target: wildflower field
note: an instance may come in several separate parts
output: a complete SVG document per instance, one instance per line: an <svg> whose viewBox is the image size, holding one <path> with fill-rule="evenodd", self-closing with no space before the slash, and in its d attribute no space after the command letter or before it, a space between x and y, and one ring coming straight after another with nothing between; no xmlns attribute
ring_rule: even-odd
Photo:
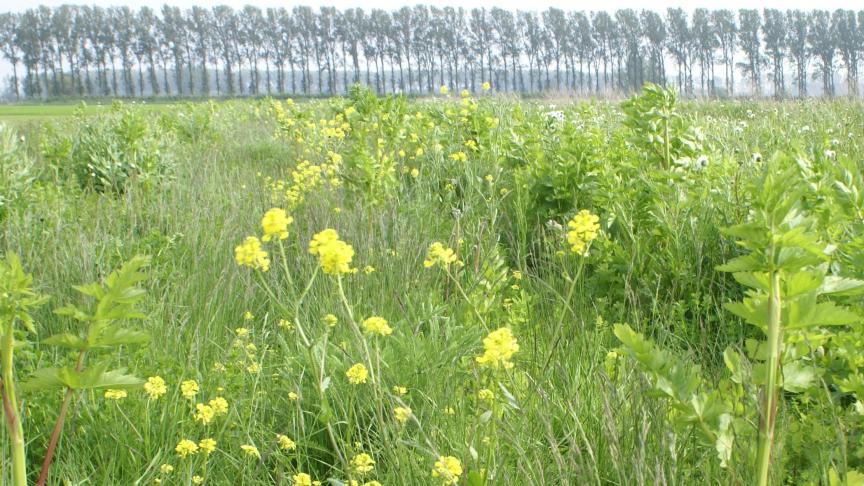
<svg viewBox="0 0 864 486"><path fill-rule="evenodd" d="M312 101L248 100L149 107L129 103L7 123L0 131L0 303L3 417L0 484L127 485L368 485L773 484L864 485L864 230L864 106L857 100L683 102L671 91L650 85L628 101L548 103L442 90L434 99L381 98L357 87L346 97Z"/></svg>

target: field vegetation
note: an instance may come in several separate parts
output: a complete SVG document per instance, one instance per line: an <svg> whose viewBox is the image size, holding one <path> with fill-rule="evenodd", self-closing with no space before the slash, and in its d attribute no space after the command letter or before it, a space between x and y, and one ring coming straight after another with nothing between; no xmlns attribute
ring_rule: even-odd
<svg viewBox="0 0 864 486"><path fill-rule="evenodd" d="M842 100L681 102L672 91L651 85L624 103L584 102L560 105L441 90L433 100L380 97L358 86L345 96L299 103L271 99L161 105L78 106L66 117L20 108L0 131L0 342L5 423L2 434L2 484L146 484L283 485L818 484L864 485L864 363L861 302L864 291L864 105Z"/></svg>

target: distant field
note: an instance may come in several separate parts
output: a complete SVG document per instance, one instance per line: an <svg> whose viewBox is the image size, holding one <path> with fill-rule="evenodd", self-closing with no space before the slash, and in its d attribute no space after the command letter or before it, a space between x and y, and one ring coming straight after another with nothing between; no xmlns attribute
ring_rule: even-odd
<svg viewBox="0 0 864 486"><path fill-rule="evenodd" d="M12 123L19 123L31 121L42 121L53 118L72 116L80 107L80 103L69 103L67 104L32 104L0 105L0 121L4 121ZM97 104L86 104L83 108L86 114L90 115L104 113L111 107L110 103L101 103ZM173 104L171 103L140 103L145 110L156 111L162 110Z"/></svg>

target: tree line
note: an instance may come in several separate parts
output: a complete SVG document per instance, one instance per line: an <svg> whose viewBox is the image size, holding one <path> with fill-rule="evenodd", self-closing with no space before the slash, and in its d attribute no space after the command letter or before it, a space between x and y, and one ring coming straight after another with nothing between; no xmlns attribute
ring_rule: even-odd
<svg viewBox="0 0 864 486"><path fill-rule="evenodd" d="M864 10L720 10L669 8L665 13L624 9L613 12L567 11L551 7L543 12L453 8L419 5L390 11L299 6L292 9L245 7L237 11L227 6L181 8L165 5L158 11L146 6L139 8L64 5L56 8L41 6L18 13L0 13L0 52L12 67L8 90L14 99L99 96L129 97L162 96L332 95L345 92L353 83L364 83L379 93L431 94L441 85L474 91L486 80L498 91L529 93L557 90L581 94L636 91L644 82L674 83L683 94L701 96L731 96L741 84L750 95L807 96L809 80L819 81L824 95L836 95L835 79L844 74L846 94L859 94L858 68L864 53Z"/></svg>

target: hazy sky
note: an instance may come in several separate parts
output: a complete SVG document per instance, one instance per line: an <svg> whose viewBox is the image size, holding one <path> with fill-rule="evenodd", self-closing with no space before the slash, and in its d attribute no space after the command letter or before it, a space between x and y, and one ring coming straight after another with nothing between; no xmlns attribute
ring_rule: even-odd
<svg viewBox="0 0 864 486"><path fill-rule="evenodd" d="M334 6L341 9L355 7L393 9L407 4L424 3L428 4L461 6L465 8L498 6L505 9L541 10L551 6L575 10L613 10L621 8L664 10L669 6L691 9L702 7L716 9L721 8L736 9L740 8L819 9L862 9L862 0L822 0L815 2L804 0L728 0L721 2L702 0L606 0L602 2L586 2L554 0L534 0L529 2L513 0L481 0L406 2L379 0L329 0L324 2L279 0L229 0L210 2L191 0L160 0L154 1L128 0L4 0L0 6L0 11L20 11L40 4L55 6L66 3L79 4L94 4L106 6L117 5L128 5L135 8L145 5L157 7L165 3L181 7L202 6L211 6L225 4L237 8L249 3L262 7L283 7L290 8L296 5L319 5Z"/></svg>

